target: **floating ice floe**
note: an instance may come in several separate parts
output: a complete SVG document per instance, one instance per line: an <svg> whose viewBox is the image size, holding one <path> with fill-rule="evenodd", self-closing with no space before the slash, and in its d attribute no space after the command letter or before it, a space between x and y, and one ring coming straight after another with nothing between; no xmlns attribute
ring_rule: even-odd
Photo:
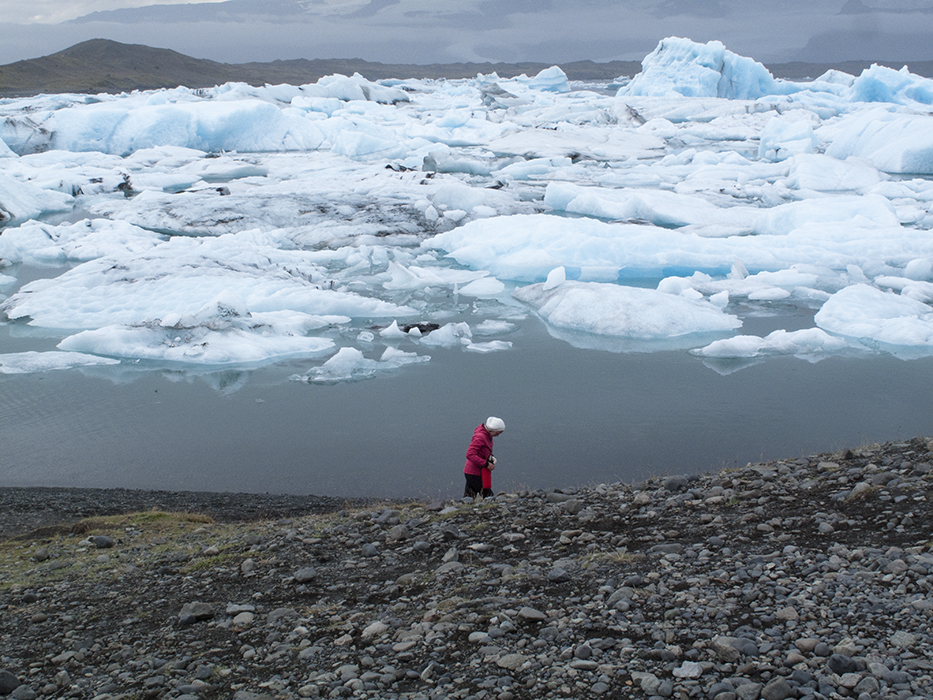
<svg viewBox="0 0 933 700"><path fill-rule="evenodd" d="M773 355L794 355L813 360L844 351L852 346L843 339L831 335L817 328L794 331L777 330L764 337L748 335L741 335L726 339L717 340L704 347L691 351L696 355L709 358L752 358Z"/></svg>
<svg viewBox="0 0 933 700"><path fill-rule="evenodd" d="M894 346L928 347L933 352L933 308L923 302L890 292L883 291L865 284L857 284L842 289L827 300L815 316L816 325L825 330L842 336Z"/></svg>
<svg viewBox="0 0 933 700"><path fill-rule="evenodd" d="M319 367L314 367L303 375L292 375L291 380L313 383L335 383L370 379L381 373L396 370L406 365L426 362L430 360L429 356L403 351L390 347L386 348L379 360L368 359L356 348L344 347Z"/></svg>
<svg viewBox="0 0 933 700"><path fill-rule="evenodd" d="M556 285L545 283L529 285L516 290L513 294L519 300L533 307L546 322L558 328L607 336L615 336L633 339L650 339L669 338L691 334L733 330L741 326L741 320L706 301L671 295L654 290L608 284L565 281Z"/></svg>
<svg viewBox="0 0 933 700"><path fill-rule="evenodd" d="M44 214L69 210L73 205L73 197L64 193L50 191L28 182L24 182L0 173L0 223L12 220L28 220Z"/></svg>
<svg viewBox="0 0 933 700"><path fill-rule="evenodd" d="M112 365L119 364L121 360L74 352L45 351L47 352L26 351L28 352L0 354L0 374L25 374L99 365Z"/></svg>
<svg viewBox="0 0 933 700"><path fill-rule="evenodd" d="M54 225L32 221L27 222L18 227L6 229L0 241L0 256L12 262L23 262L43 264L53 264L68 261L87 261L101 258L119 251L125 254L142 254L165 240L164 236L121 221L112 221L105 219L86 219L78 223Z"/></svg>
<svg viewBox="0 0 933 700"><path fill-rule="evenodd" d="M880 107L866 112L859 112L846 118L826 133L832 138L826 149L827 155L840 160L855 157L869 161L880 171L888 173L933 174L933 116L895 113Z"/></svg>
<svg viewBox="0 0 933 700"><path fill-rule="evenodd" d="M233 327L220 330L198 327L183 330L158 327L106 326L100 329L80 332L61 341L58 348L78 353L93 353L98 355L181 363L212 365L240 365L265 363L287 357L323 355L335 345L332 340L325 338L271 334L265 335L254 327L247 330Z"/></svg>
<svg viewBox="0 0 933 700"><path fill-rule="evenodd" d="M33 281L4 302L0 308L12 319L30 317L29 325L51 328L95 328L117 324L132 325L199 313L219 298L231 296L238 299L247 313L290 311L310 316L371 317L391 317L411 315L414 311L392 303L318 285L312 280L325 277L323 269L312 262L309 254L279 249L272 244L272 238L257 233L251 236L224 236L204 239L174 238L137 255L99 258L82 264L53 279Z"/></svg>

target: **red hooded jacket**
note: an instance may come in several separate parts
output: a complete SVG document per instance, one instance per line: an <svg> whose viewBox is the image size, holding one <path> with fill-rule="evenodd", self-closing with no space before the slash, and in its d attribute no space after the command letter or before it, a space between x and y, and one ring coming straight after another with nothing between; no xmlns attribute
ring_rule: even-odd
<svg viewBox="0 0 933 700"><path fill-rule="evenodd" d="M492 436L482 423L475 429L473 437L467 450L464 471L465 474L481 476L489 458L492 454L493 448L493 440Z"/></svg>

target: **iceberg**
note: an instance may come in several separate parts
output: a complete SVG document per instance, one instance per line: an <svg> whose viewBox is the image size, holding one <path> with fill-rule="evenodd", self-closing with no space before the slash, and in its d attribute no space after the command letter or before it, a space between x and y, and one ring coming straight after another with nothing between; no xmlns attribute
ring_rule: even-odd
<svg viewBox="0 0 933 700"><path fill-rule="evenodd" d="M840 290L827 300L815 316L815 322L820 328L837 335L894 346L933 347L933 308L922 302L890 292L886 292L866 284L856 284Z"/></svg>
<svg viewBox="0 0 933 700"><path fill-rule="evenodd" d="M785 160L795 155L814 153L819 142L810 123L806 121L785 121L776 117L770 120L761 133L759 140L759 158L775 161Z"/></svg>
<svg viewBox="0 0 933 700"><path fill-rule="evenodd" d="M30 317L29 325L63 329L86 329L114 325L133 325L194 314L196 318L217 299L230 296L240 299L244 310L236 315L285 311L298 312L312 316L338 316L350 318L391 317L413 315L413 309L316 284L311 280L327 276L321 267L313 263L307 254L279 249L263 236L247 237L228 234L217 238L198 239L175 237L138 255L105 257L83 263L54 279L31 282L4 302L0 308L11 319Z"/></svg>
<svg viewBox="0 0 933 700"><path fill-rule="evenodd" d="M23 182L0 172L0 223L16 220L26 220L33 219L47 213L60 212L70 210L73 205L73 197L67 194L42 188L28 182Z"/></svg>
<svg viewBox="0 0 933 700"><path fill-rule="evenodd" d="M933 80L910 73L907 66L897 70L875 64L866 70L852 82L848 98L854 101L877 102L909 105L915 103L922 105L933 105Z"/></svg>
<svg viewBox="0 0 933 700"><path fill-rule="evenodd" d="M873 65L856 77L832 70L809 82L798 82L775 79L766 67L750 58L734 54L717 40L702 44L685 38L669 37L661 40L656 48L642 61L642 71L616 92L619 96L680 97L715 97L733 100L758 100L762 98L809 93L800 97L813 101L814 93L827 97L836 96L850 102L872 102L911 105L933 105L933 80L910 73L907 65L898 71L883 66Z"/></svg>
<svg viewBox="0 0 933 700"><path fill-rule="evenodd" d="M836 159L860 158L870 162L880 171L887 173L933 174L933 117L926 115L906 115L879 108L849 116L833 128L834 135L826 149L826 154Z"/></svg>
<svg viewBox="0 0 933 700"><path fill-rule="evenodd" d="M813 328L789 332L782 329L775 331L764 337L742 335L715 341L704 347L690 351L694 354L708 358L752 358L773 355L793 355L812 359L841 352L850 347L849 343L842 339L831 335L818 328Z"/></svg>
<svg viewBox="0 0 933 700"><path fill-rule="evenodd" d="M0 354L0 374L25 374L99 365L111 365L120 364L120 360L75 352L45 351L47 352L26 351L28 352Z"/></svg>
<svg viewBox="0 0 933 700"><path fill-rule="evenodd" d="M557 328L606 336L651 340L692 334L734 330L743 324L737 317L706 301L691 299L653 290L609 284L567 281L549 289L547 283L534 284L515 290L514 297L534 308L540 317Z"/></svg>
<svg viewBox="0 0 933 700"><path fill-rule="evenodd" d="M73 224L60 224L56 226L35 221L29 221L18 227L6 229L3 233L4 242L8 248L4 257L21 262L44 264L62 263L66 261L88 261L114 254L141 254L164 241L164 236L121 221L110 221L106 219L85 219Z"/></svg>
<svg viewBox="0 0 933 700"><path fill-rule="evenodd" d="M780 94L780 85L763 65L749 58L740 56L730 51L719 41L711 41L706 44L699 44L684 38L670 37L661 40L656 48L642 61L642 71L617 92L619 96L640 96L663 97L681 96L698 97L717 97L729 99L756 99L765 95Z"/></svg>
<svg viewBox="0 0 933 700"><path fill-rule="evenodd" d="M368 359L356 348L344 347L319 367L313 368L303 375L292 375L291 380L326 384L358 381L372 378L381 373L396 370L406 365L427 362L431 357L403 351L391 347L386 348L379 360Z"/></svg>
<svg viewBox="0 0 933 700"><path fill-rule="evenodd" d="M67 337L58 344L59 348L66 351L104 356L203 365L254 365L288 357L317 355L325 353L334 346L332 339L275 334L266 334L260 331L232 327L220 330L203 327L180 329L154 325L146 327L106 326L95 330L86 331Z"/></svg>

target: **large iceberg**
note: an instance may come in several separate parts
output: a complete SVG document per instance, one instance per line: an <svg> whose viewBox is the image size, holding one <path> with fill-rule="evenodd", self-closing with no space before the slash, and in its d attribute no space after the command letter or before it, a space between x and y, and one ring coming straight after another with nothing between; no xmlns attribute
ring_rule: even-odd
<svg viewBox="0 0 933 700"><path fill-rule="evenodd" d="M718 97L730 99L755 99L764 95L775 94L777 86L775 79L763 65L749 58L736 55L718 41L711 41L704 45L683 38L671 37L661 41L652 53L643 60L641 72L626 86L620 89L619 95L664 97L676 95L694 97Z"/></svg>
<svg viewBox="0 0 933 700"><path fill-rule="evenodd" d="M775 79L765 66L751 59L731 52L718 40L702 44L683 38L669 37L660 41L657 47L642 61L642 71L618 91L619 96L684 97L714 97L742 100L757 100L761 98L784 96L805 92L840 96L849 101L873 102L912 105L933 105L933 80L912 74L906 66L898 71L883 66L873 65L856 78L837 71L831 71L810 82L797 82Z"/></svg>

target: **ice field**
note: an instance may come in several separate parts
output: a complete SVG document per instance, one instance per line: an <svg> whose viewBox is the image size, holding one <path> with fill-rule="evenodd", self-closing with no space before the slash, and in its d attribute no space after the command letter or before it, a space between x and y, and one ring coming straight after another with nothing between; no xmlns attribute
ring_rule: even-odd
<svg viewBox="0 0 933 700"><path fill-rule="evenodd" d="M513 79L367 81L360 76L330 76L304 86L228 84L205 90L178 89L115 95L48 95L0 101L0 320L13 342L0 355L0 374L33 375L77 368L116 377L157 368L198 376L286 363L293 382L328 385L425 370L442 356L447 367L463 355L513 354L536 336L521 330L535 324L569 347L619 353L682 352L710 374L726 376L783 355L813 362L829 357L919 359L933 357L933 80L875 65L857 77L833 71L805 83L774 79L763 66L724 47L670 37L645 58L640 75L608 85L570 83L559 68ZM755 334L763 317L784 326Z"/></svg>

